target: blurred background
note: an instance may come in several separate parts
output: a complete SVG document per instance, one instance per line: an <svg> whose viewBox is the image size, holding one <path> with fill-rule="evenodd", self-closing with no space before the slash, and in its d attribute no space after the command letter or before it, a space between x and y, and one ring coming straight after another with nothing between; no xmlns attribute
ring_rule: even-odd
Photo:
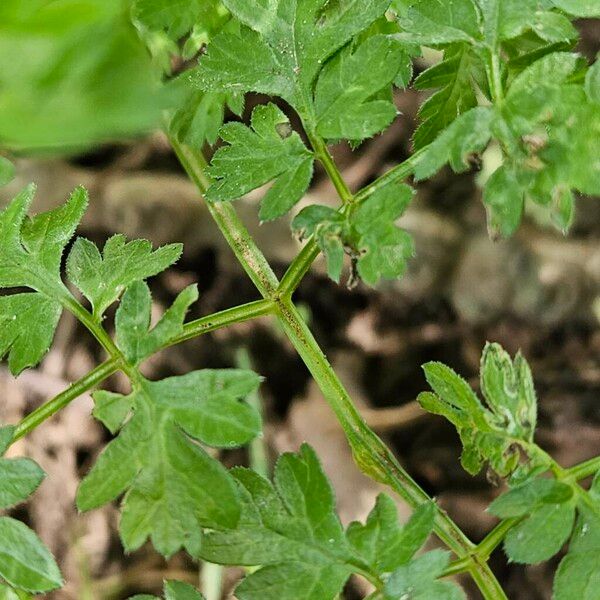
<svg viewBox="0 0 600 600"><path fill-rule="evenodd" d="M429 360L444 361L476 385L480 354L486 340L499 342L513 354L521 348L533 368L540 407L538 442L566 466L600 453L600 212L595 198L579 198L575 224L569 237L563 237L532 213L513 240L493 242L488 238L477 174L485 163L458 177L447 170L418 187L418 197L401 222L415 237L417 254L406 277L373 290L360 286L352 291L328 281L321 258L296 295L319 341L373 428L390 444L405 467L475 541L482 538L495 521L484 509L502 488L497 481L467 475L459 465L460 445L454 429L441 418L423 415L414 400L426 386L420 365ZM239 267L161 133L126 143L106 144L67 159L16 158L17 178L0 192L0 206L31 180L38 185L36 212L62 203L76 185L83 184L90 191L91 205L79 234L101 244L114 232L151 239L156 245L180 240L185 246L184 258L173 268L151 282L158 315L188 283L198 282L202 296L189 317L194 318L257 298L256 291ZM47 597L58 600L117 600L136 593L159 593L164 578L177 578L209 587L222 579L223 592L208 599L228 598L241 571L205 569L201 572L183 553L163 562L149 546L130 556L124 556L118 538L116 506L79 516L73 504L77 484L108 440L110 434L90 418L92 399L83 396L10 450L13 455L30 455L49 473L47 478L28 505L15 511L17 517L31 524L56 555L67 581L65 589ZM265 319L208 335L157 355L144 366L148 377L159 378L200 368L244 365L248 362L266 378L260 397L265 417L265 435L260 443L269 460L307 440L316 448L335 487L343 521L365 518L380 487L360 475L352 460L341 431L297 355L271 320ZM93 368L103 358L92 338L70 315L63 315L53 347L41 366L15 379L0 365L0 421L13 423ZM417 109L424 97L416 92L403 92L396 99L402 115L388 131L352 152L345 145L333 149L347 183L356 190L408 156ZM257 219L257 196L236 203L241 215L279 276L300 249L285 218L261 227ZM509 565L499 551L490 562L512 600L549 600L552 576L559 559L537 566ZM336 195L322 172L318 172L305 203L335 204ZM592 59L600 48L599 24L582 22L580 50ZM223 453L225 464L249 464L246 450ZM345 593L346 600L363 598L366 590L353 580ZM106 384L112 391L127 391L127 380L117 375ZM246 114L264 98L248 98ZM431 55L419 63L420 70L437 57ZM479 598L465 581L470 598Z"/></svg>

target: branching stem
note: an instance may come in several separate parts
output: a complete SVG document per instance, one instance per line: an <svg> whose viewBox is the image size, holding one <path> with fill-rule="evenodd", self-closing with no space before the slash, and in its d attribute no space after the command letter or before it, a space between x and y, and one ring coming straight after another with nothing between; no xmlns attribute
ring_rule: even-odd
<svg viewBox="0 0 600 600"><path fill-rule="evenodd" d="M392 453L364 421L306 324L291 300L291 293L282 289L266 259L229 203L208 203L209 209L244 269L255 283L259 291L265 299L276 303L276 314L290 341L299 353L335 414L344 430L358 466L370 476L388 485L414 508L431 499L400 465ZM506 596L487 563L472 555L476 547L441 508L436 514L435 531L440 539L461 558L469 558L469 572L487 600L505 600ZM204 194L209 183L204 172L206 162L201 153L186 147L173 138L173 146L190 178L197 183L200 192ZM225 211L234 215L222 218ZM236 240L245 240L240 245Z"/></svg>

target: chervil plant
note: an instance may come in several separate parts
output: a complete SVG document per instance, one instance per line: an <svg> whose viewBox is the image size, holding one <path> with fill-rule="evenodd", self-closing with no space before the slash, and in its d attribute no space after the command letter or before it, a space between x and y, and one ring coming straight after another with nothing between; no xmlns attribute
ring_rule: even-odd
<svg viewBox="0 0 600 600"><path fill-rule="evenodd" d="M458 173L493 151L502 158L484 183L483 197L492 237L512 235L530 203L540 206L562 232L572 223L576 193L600 194L600 67L576 54L576 17L600 17L598 0L192 0L183 3L164 0L4 0L0 6L0 143L7 152L70 152L163 126L173 148L262 299L188 322L185 315L199 296L195 285L185 289L152 327L149 279L175 264L183 248L176 244L154 249L149 242L115 235L101 248L83 238L72 239L88 205L88 192L78 187L65 204L46 213L28 216L36 188L28 186L0 213L0 350L14 376L39 364L50 347L62 311L73 313L104 350L106 361L15 425L0 428L0 454L75 399L120 371L131 381L128 395L96 390L94 415L114 436L79 487L76 506L84 512L121 499L120 537L127 553L149 541L166 558L183 549L197 560L250 568L234 593L241 600L334 600L352 575L366 579L374 588L369 600L453 600L466 597L451 576L467 572L487 600L507 598L487 562L492 551L502 542L509 561L532 564L547 560L567 547L554 580L555 600L600 599L600 457L566 469L535 443L537 407L532 375L523 355L512 358L495 343L485 347L481 364L481 397L450 368L435 362L423 367L431 389L418 397L423 408L454 423L464 447L461 464L473 475L485 467L507 482L507 490L488 507L500 523L475 545L417 484L363 420L294 303L293 294L319 254L324 253L330 277L339 282L348 259L351 285L401 277L414 252L412 239L396 222L415 196L406 179L426 180L448 163ZM225 469L210 450L243 447L261 434L261 414L245 399L259 388L262 378L248 369L203 370L157 381L145 379L139 366L158 351L219 328L267 315L277 320L305 363L344 430L358 467L415 509L410 521L400 526L392 498L381 494L365 523L341 524L330 484L312 447L279 457L271 480L247 468ZM353 192L344 181L330 153L329 144L346 140L353 148L388 128L397 116L393 93L411 86L431 93L420 109L412 156L363 189ZM339 207L310 205L295 213L291 229L307 243L279 281L235 211L235 200L269 183L257 210L264 223L287 214L305 196L317 163L326 171L339 195ZM12 600L53 591L64 583L56 563L33 531L8 515L0 517L0 597ZM33 494L45 475L31 459L0 458L0 508L9 509ZM167 581L164 590L166 600L201 599L200 593L185 583ZM413 78L413 63L425 47L438 51L440 61ZM224 116L244 114L244 97L251 92L267 96L246 121ZM8 157L0 157L0 185L9 182L16 172ZM445 548L419 552L433 532ZM106 312L116 304L113 337L106 326ZM588 490L579 482L596 475Z"/></svg>

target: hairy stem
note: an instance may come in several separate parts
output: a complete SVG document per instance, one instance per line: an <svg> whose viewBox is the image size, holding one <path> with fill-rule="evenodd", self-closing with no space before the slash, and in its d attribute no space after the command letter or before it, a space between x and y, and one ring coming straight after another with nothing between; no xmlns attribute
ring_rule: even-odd
<svg viewBox="0 0 600 600"><path fill-rule="evenodd" d="M236 212L229 204L209 204L209 208L241 264L257 286L264 298L276 302L278 318L291 342L299 353L345 431L358 466L370 476L388 485L409 503L413 508L431 499L399 464L392 453L366 424L288 295L283 293L272 270L239 218L222 219L222 212L226 205L228 211ZM469 572L487 600L505 600L506 596L487 563L472 555L475 546L443 510L437 510L435 522L435 533L461 558L471 556ZM183 166L203 194L209 182L204 172L206 161L200 153L185 147L173 139L174 150L180 158ZM237 238L247 240L243 247L236 243Z"/></svg>

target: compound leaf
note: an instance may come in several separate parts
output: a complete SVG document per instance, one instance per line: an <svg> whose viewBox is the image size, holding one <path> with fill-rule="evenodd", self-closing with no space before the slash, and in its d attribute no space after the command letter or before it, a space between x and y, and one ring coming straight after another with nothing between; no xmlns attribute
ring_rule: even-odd
<svg viewBox="0 0 600 600"><path fill-rule="evenodd" d="M64 249L72 237L88 203L87 194L83 188L76 189L66 204L58 208L31 218L27 218L27 211L33 201L35 186L29 186L13 199L4 211L0 213L0 287L29 287L43 293L51 289L62 288L60 277L60 263Z"/></svg>
<svg viewBox="0 0 600 600"><path fill-rule="evenodd" d="M487 406L482 404L466 382L450 368L440 363L429 363L424 366L426 379L436 394L426 393L420 394L418 400L425 410L446 417L457 429L463 444L462 464L465 469L472 474L479 472L484 462L488 462L491 468L501 476L508 476L518 467L520 456L519 443L526 453L531 445L536 422L536 400L528 364L519 353L513 362L498 344L487 344L482 357L481 384ZM545 460L541 455L529 456L528 467L532 470Z"/></svg>
<svg viewBox="0 0 600 600"><path fill-rule="evenodd" d="M362 203L350 218L351 226L356 235L358 255L357 267L360 278L369 285L374 285L380 278L393 279L402 276L406 269L408 259L414 255L414 247L412 239L408 233L396 226L395 222L406 211L415 191L407 185L399 184L386 186Z"/></svg>
<svg viewBox="0 0 600 600"><path fill-rule="evenodd" d="M62 310L61 302L68 294L61 280L60 270L62 255L87 207L87 194L82 187L75 190L65 205L30 218L26 216L34 195L35 188L31 185L18 195L0 215L0 288L28 287L36 292L14 294L0 297L0 359L8 354L10 371L16 376L26 368L37 365L41 361L51 344Z"/></svg>
<svg viewBox="0 0 600 600"><path fill-rule="evenodd" d="M242 600L264 600L309 598L317 596L323 600L332 600L341 590L352 570L346 562L350 555L341 524L334 510L333 492L313 450L304 444L298 455L286 454L280 457L275 468L274 485L254 472L246 469L234 469L233 474L237 481L242 501L242 515L237 527L216 529L205 533L200 555L206 560L222 564L261 565L260 569L245 578L236 591L236 596Z"/></svg>
<svg viewBox="0 0 600 600"><path fill-rule="evenodd" d="M157 324L150 330L150 324L152 304L150 291L146 283L138 280L128 287L117 310L115 322L117 344L131 364L136 365L159 350L182 333L185 317L189 308L198 298L197 285L192 285L181 292L172 305L164 314Z"/></svg>
<svg viewBox="0 0 600 600"><path fill-rule="evenodd" d="M208 201L225 201L238 199L249 192L275 179L275 182L262 200L260 215L261 220L266 221L283 215L300 200L306 191L312 178L313 168L313 158L298 134L292 131L289 121L282 111L273 104L257 106L252 115L251 128L239 123L226 124L221 131L221 138L230 145L219 149L215 154L208 173L217 180L208 190L207 197Z"/></svg>
<svg viewBox="0 0 600 600"><path fill-rule="evenodd" d="M331 4L326 0L275 0L267 6L260 0L225 0L224 4L243 25L239 31L225 31L214 38L194 77L196 84L203 89L210 91L234 90L244 92L253 91L281 97L291 104L303 118L310 116L314 83L325 62L359 33L384 14L389 5L389 0L353 0Z"/></svg>
<svg viewBox="0 0 600 600"><path fill-rule="evenodd" d="M297 454L284 454L276 463L273 484L251 470L236 468L232 472L237 481L242 502L242 514L236 528L219 527L205 532L200 556L209 562L261 567L244 578L234 594L241 600L313 600L333 600L353 572L370 573L381 579L402 565L411 565L418 560L412 558L431 532L435 511L434 504L423 504L403 528L398 525L396 507L388 496L380 496L366 524L352 523L345 534L337 515L332 488L313 450L305 444ZM435 586L436 573L425 576L427 589L446 589L446 584Z"/></svg>
<svg viewBox="0 0 600 600"><path fill-rule="evenodd" d="M107 420L113 430L131 413L119 436L108 445L78 490L77 503L81 511L96 508L116 498L125 491L120 532L125 548L130 551L139 548L149 536L157 550L168 557L184 546L193 556L198 554L201 526L236 526L240 512L239 500L233 481L223 466L189 438L217 447L235 447L248 442L260 432L261 422L256 410L239 400L257 388L261 379L252 372L237 370L214 371L204 370L155 382L142 380L130 396L101 395L100 415L108 415Z"/></svg>
<svg viewBox="0 0 600 600"><path fill-rule="evenodd" d="M374 193L348 215L344 216L331 208L315 205L303 209L293 221L292 228L302 237L314 236L327 259L329 276L339 282L343 264L344 253L350 254L359 277L369 285L374 285L382 278L391 279L399 277L405 272L408 259L415 253L412 239L408 233L396 226L395 222L404 212L413 196L413 189L403 184L391 184Z"/></svg>
<svg viewBox="0 0 600 600"><path fill-rule="evenodd" d="M402 44L397 40L385 35L374 35L354 49L350 46L327 62L318 79L315 91L315 107L317 115L317 132L326 139L347 139L357 141L373 136L389 126L397 114L397 109L391 100L381 99L376 95L380 90L391 89L391 85L398 73L404 56Z"/></svg>
<svg viewBox="0 0 600 600"><path fill-rule="evenodd" d="M60 587L63 583L61 574L51 554L34 532L21 522L8 517L0 517L0 577L12 586L19 589L34 593L45 593Z"/></svg>
<svg viewBox="0 0 600 600"><path fill-rule="evenodd" d="M83 238L77 238L67 260L67 269L68 277L91 303L95 317L100 318L111 304L117 300L128 286L137 281L142 281L163 271L178 260L182 251L182 244L171 244L153 251L151 243L146 240L135 240L127 243L125 236L119 234L112 237L107 241L101 254L95 244Z"/></svg>

